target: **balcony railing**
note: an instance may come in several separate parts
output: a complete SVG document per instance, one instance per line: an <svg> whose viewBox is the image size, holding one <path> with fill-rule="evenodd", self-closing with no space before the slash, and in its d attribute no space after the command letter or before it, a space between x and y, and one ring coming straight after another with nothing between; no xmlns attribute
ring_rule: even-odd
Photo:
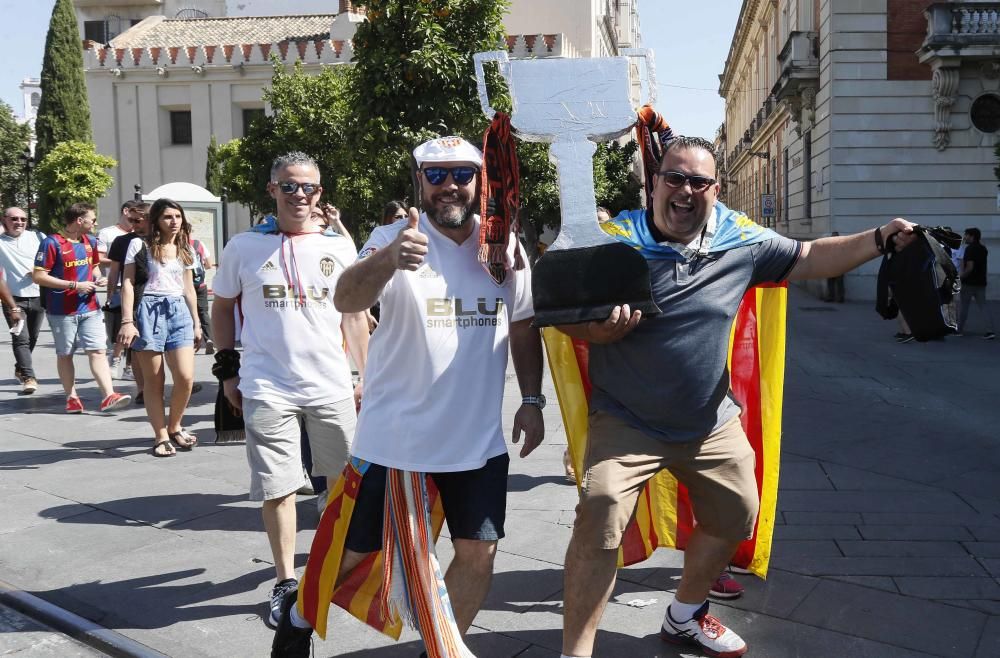
<svg viewBox="0 0 1000 658"><path fill-rule="evenodd" d="M817 86L819 78L818 34L814 32L795 31L790 34L778 57L779 69L779 77L772 90L772 95L779 100L798 94L801 87L805 85Z"/></svg>
<svg viewBox="0 0 1000 658"><path fill-rule="evenodd" d="M947 55L977 58L981 59L995 58L994 47L1000 46L1000 2L955 2L931 4L924 12L928 22L927 36L921 49L921 55L934 53L944 48L948 49Z"/></svg>

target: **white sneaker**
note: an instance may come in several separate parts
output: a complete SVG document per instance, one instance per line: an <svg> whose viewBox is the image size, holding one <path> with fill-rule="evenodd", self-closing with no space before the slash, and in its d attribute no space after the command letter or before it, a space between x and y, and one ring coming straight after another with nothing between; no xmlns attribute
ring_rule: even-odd
<svg viewBox="0 0 1000 658"><path fill-rule="evenodd" d="M708 601L695 614L693 618L685 622L677 622L671 617L669 605L661 631L661 640L674 644L699 646L707 655L719 658L735 658L746 653L748 645L735 633L726 627L716 618L708 614Z"/></svg>
<svg viewBox="0 0 1000 658"><path fill-rule="evenodd" d="M120 378L120 369L122 368L123 362L122 357L115 357L109 354L108 357L109 368L112 374L112 378Z"/></svg>
<svg viewBox="0 0 1000 658"><path fill-rule="evenodd" d="M119 378L123 380L134 381L135 379L131 365L125 365Z"/></svg>

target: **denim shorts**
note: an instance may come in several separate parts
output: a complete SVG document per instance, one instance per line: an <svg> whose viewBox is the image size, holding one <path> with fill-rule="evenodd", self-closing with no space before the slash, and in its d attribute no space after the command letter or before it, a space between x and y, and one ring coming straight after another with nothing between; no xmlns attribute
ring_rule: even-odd
<svg viewBox="0 0 1000 658"><path fill-rule="evenodd" d="M185 347L192 347L194 339L193 320L184 298L177 296L167 296L145 295L141 299L136 312L135 322L139 335L130 347L136 351L166 352Z"/></svg>
<svg viewBox="0 0 1000 658"><path fill-rule="evenodd" d="M68 356L73 355L78 347L88 352L97 351L104 351L106 346L106 332L102 312L98 310L82 314L66 315L59 315L47 314L49 325L52 332L56 350L57 356Z"/></svg>
<svg viewBox="0 0 1000 658"><path fill-rule="evenodd" d="M439 491L451 538L486 541L496 541L504 536L504 530L509 456L505 453L488 460L483 467L474 470L430 474ZM381 549L383 529L386 467L372 463L362 479L345 542L346 548L357 553L371 553Z"/></svg>

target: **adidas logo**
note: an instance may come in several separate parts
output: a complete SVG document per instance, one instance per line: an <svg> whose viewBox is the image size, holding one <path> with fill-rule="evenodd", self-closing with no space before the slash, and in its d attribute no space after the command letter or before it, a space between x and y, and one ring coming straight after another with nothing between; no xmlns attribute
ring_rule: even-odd
<svg viewBox="0 0 1000 658"><path fill-rule="evenodd" d="M265 264L260 267L259 272L273 272L278 270L277 266L269 259Z"/></svg>

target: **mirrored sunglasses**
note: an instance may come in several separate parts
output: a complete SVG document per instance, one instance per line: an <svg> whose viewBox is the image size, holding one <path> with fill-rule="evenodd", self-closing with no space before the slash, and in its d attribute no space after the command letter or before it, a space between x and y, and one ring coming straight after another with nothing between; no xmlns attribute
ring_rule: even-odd
<svg viewBox="0 0 1000 658"><path fill-rule="evenodd" d="M465 185L472 181L478 171L477 167L467 166L445 167L433 166L422 168L423 176L433 185L442 185L450 172L452 178L457 185Z"/></svg>
<svg viewBox="0 0 1000 658"><path fill-rule="evenodd" d="M319 184L311 183L278 182L276 184L282 193L290 195L295 194L300 188L305 196L310 196L316 193L319 189Z"/></svg>

